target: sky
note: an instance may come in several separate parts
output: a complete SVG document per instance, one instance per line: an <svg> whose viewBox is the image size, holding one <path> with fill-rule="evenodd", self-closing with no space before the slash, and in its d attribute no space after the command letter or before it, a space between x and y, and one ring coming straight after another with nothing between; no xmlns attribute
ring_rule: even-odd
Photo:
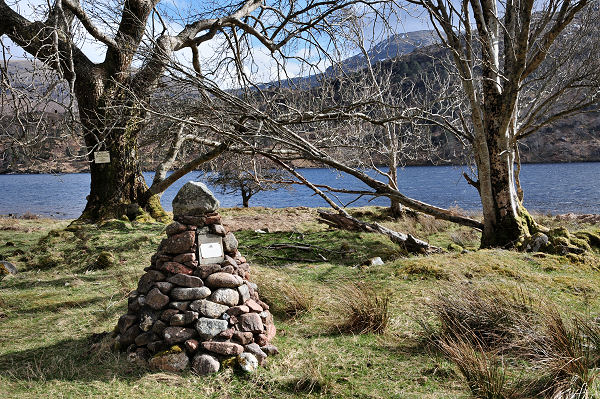
<svg viewBox="0 0 600 399"><path fill-rule="evenodd" d="M428 22L417 11L407 12L403 10L393 15L389 20L391 30L386 30L380 20L370 21L363 19L363 32L365 40L370 46L382 40L391 33L401 33L424 29L430 29ZM260 82L269 82L282 77L277 74L279 68L268 50L254 39L252 42L253 62L245 64L245 72L250 75L253 81ZM190 10L196 3L190 0L164 0L159 4L165 15L164 19L171 34L178 32L183 26L182 19L176 14L182 10ZM228 51L224 51L223 47L224 42L222 37L218 37L201 45L199 49L203 65L209 66L216 61L232 54ZM41 19L40 15L48 8L46 0L19 0L9 6L30 20ZM88 57L92 61L98 63L103 61L106 49L103 45L100 45L81 29L78 41L78 46ZM309 70L299 62L287 61L285 69L289 77L295 77L309 74ZM19 59L25 57L25 52L7 38L3 37L2 42L10 48L13 58ZM191 65L191 53L188 48L176 53L177 59L187 65ZM215 76L216 81L224 87L237 85L228 76ZM306 57L309 49L300 47L290 50L290 54L300 57ZM327 60L322 60L317 63L319 70L324 71L331 63ZM356 49L349 48L341 56L342 60L357 53ZM155 26L160 26L160 21L155 17ZM88 8L90 13L99 8ZM142 61L138 61L134 66L139 66ZM98 26L103 26L101 21ZM87 3L83 2L85 8Z"/></svg>

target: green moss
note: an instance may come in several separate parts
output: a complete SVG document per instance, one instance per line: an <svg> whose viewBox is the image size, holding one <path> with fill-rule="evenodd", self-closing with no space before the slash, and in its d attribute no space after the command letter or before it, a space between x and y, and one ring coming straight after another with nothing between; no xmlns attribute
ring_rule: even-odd
<svg viewBox="0 0 600 399"><path fill-rule="evenodd" d="M95 270L102 270L107 269L115 265L115 258L113 254L109 252L105 251L102 251L98 256L95 262L93 263L92 268Z"/></svg>
<svg viewBox="0 0 600 399"><path fill-rule="evenodd" d="M548 232L548 236L551 237L562 237L568 239L569 239L570 235L570 234L567 228L563 227L559 227L552 229Z"/></svg>
<svg viewBox="0 0 600 399"><path fill-rule="evenodd" d="M223 359L221 362L221 366L224 368L234 368L237 366L238 362L237 357L230 357Z"/></svg>
<svg viewBox="0 0 600 399"><path fill-rule="evenodd" d="M169 223L171 220L170 216L165 212L160 202L160 197L157 195L153 195L148 200L146 208L151 217L157 221L164 223Z"/></svg>
<svg viewBox="0 0 600 399"><path fill-rule="evenodd" d="M39 257L35 265L38 268L42 270L46 270L58 267L61 263L61 259L57 256L53 254L46 254Z"/></svg>
<svg viewBox="0 0 600 399"><path fill-rule="evenodd" d="M114 219L110 219L100 224L99 227L103 229L123 230L130 230L132 227L130 223L122 220Z"/></svg>
<svg viewBox="0 0 600 399"><path fill-rule="evenodd" d="M569 239L571 244L576 246L576 247L587 250L587 251L591 251L591 248L589 244L586 240L575 237L577 236L571 235Z"/></svg>
<svg viewBox="0 0 600 399"><path fill-rule="evenodd" d="M600 232L580 231L581 232L576 232L574 235L578 238L587 242L587 244L593 247L598 248L600 249Z"/></svg>
<svg viewBox="0 0 600 399"><path fill-rule="evenodd" d="M448 250L451 251L457 252L461 252L463 251L463 247L455 243L449 243L447 247Z"/></svg>
<svg viewBox="0 0 600 399"><path fill-rule="evenodd" d="M558 237L553 237L552 236L551 241L554 246L562 246L567 247L570 245L570 241L568 238L561 236L556 236Z"/></svg>
<svg viewBox="0 0 600 399"><path fill-rule="evenodd" d="M184 350L178 345L173 345L168 349L164 351L159 352L154 355L153 358L157 358L162 356L172 354L180 353Z"/></svg>

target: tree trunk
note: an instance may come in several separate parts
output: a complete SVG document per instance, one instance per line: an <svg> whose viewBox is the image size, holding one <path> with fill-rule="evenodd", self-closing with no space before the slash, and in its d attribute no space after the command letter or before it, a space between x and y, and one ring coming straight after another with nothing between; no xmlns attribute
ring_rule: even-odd
<svg viewBox="0 0 600 399"><path fill-rule="evenodd" d="M398 201L392 199L391 201L390 208L390 214L393 218L398 219L403 217L404 216L403 207Z"/></svg>
<svg viewBox="0 0 600 399"><path fill-rule="evenodd" d="M246 190L243 186L240 188L241 192L242 200L242 204L244 208L248 208L249 206L249 200L252 195L251 191L250 190Z"/></svg>
<svg viewBox="0 0 600 399"><path fill-rule="evenodd" d="M389 237L392 242L405 248L408 252L413 253L427 254L432 253L440 253L444 251L441 248L430 245L426 242L411 235L395 231L387 228L377 223L368 223L357 219L347 214L336 214L318 210L319 216L319 221L333 227L353 231L360 231L383 234Z"/></svg>
<svg viewBox="0 0 600 399"><path fill-rule="evenodd" d="M481 144L477 151L480 155L476 157L479 177L479 190L483 208L484 224L481 241L481 248L492 247L517 248L530 236L538 230L537 225L522 204L517 194L514 169L515 161L515 147L512 142L512 122L503 130L502 125L491 117L487 125L487 141L485 146ZM483 154L484 147L488 149Z"/></svg>
<svg viewBox="0 0 600 399"><path fill-rule="evenodd" d="M86 206L80 220L91 222L126 216L131 220L145 220L144 216L150 215L153 219L166 220L167 216L160 203L159 197L150 192L142 174L141 166L138 152L138 135L141 129L142 114L129 107L107 107L90 105L78 98L85 143L87 148L91 174L90 193L88 197ZM98 151L108 151L110 156L110 163L95 163L94 153ZM119 114L117 118L109 113Z"/></svg>

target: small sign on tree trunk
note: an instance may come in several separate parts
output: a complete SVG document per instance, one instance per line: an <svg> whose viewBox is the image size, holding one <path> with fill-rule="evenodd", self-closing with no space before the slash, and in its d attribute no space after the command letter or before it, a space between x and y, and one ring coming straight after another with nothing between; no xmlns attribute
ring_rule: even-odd
<svg viewBox="0 0 600 399"><path fill-rule="evenodd" d="M98 164L105 163L110 163L110 155L109 151L96 151L98 152L94 152L94 162Z"/></svg>

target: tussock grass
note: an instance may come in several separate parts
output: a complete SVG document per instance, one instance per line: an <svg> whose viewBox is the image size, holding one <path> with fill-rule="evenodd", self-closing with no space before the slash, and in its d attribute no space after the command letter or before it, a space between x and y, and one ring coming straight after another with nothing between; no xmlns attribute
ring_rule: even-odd
<svg viewBox="0 0 600 399"><path fill-rule="evenodd" d="M476 398L491 399L511 399L519 397L518 393L512 389L508 387L506 369L502 359L493 352L486 351L476 336L462 338L463 332L457 333L446 336L438 342L438 347L447 357L453 361L459 370L471 392Z"/></svg>
<svg viewBox="0 0 600 399"><path fill-rule="evenodd" d="M556 305L548 301L539 301L521 292L505 291L496 288L487 290L462 287L437 296L428 306L435 315L438 326L422 323L428 339L446 356L455 363L473 395L479 398L526 398L533 397L558 398L584 398L597 397L600 360L600 324L589 317L576 314L566 318L560 314ZM511 363L516 371L521 368L519 377L509 382L506 363Z"/></svg>
<svg viewBox="0 0 600 399"><path fill-rule="evenodd" d="M304 286L289 280L289 276L276 275L272 273L268 275L266 273L255 278L256 282L259 287L259 292L261 299L270 306L270 310L273 314L283 318L297 318L310 311L314 305L314 299L310 291Z"/></svg>
<svg viewBox="0 0 600 399"><path fill-rule="evenodd" d="M535 306L535 300L521 291L510 291L492 287L480 288L475 288L464 285L452 285L437 295L432 301L427 304L428 309L433 313L438 324L439 334L443 337L452 337L462 340L471 340L478 346L486 348L497 348L508 343L521 333L515 326L534 325L537 321L538 315ZM426 323L421 323L430 335L437 329Z"/></svg>
<svg viewBox="0 0 600 399"><path fill-rule="evenodd" d="M349 282L340 286L333 292L335 304L333 308L336 316L332 322L334 329L342 333L363 334L367 333L382 334L386 331L389 321L389 309L390 293L389 291L364 282Z"/></svg>

